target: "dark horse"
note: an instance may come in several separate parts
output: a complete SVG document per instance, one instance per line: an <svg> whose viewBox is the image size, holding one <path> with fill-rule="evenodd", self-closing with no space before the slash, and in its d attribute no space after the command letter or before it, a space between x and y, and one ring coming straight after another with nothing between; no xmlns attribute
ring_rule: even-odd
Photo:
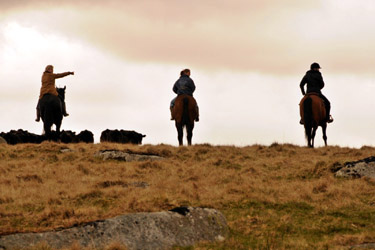
<svg viewBox="0 0 375 250"><path fill-rule="evenodd" d="M322 126L323 138L326 147L327 145L327 141L326 130L327 126L326 115L326 111L323 99L320 98L318 94L314 93L310 93L303 97L300 103L300 112L301 118L304 122L305 133L308 143L308 147L314 147L314 139L318 126Z"/></svg>
<svg viewBox="0 0 375 250"><path fill-rule="evenodd" d="M56 133L58 134L60 133L60 129L63 117L62 110L62 105L63 105L62 101L64 101L65 97L65 92L66 86L63 88L56 88L57 92L58 92L59 96L51 95L53 94L45 94L40 101L40 105L41 117L44 124L44 128L45 134L48 139L51 139L51 128L54 123L56 127Z"/></svg>
<svg viewBox="0 0 375 250"><path fill-rule="evenodd" d="M188 145L192 145L192 139L194 126L194 122L198 115L196 105L196 100L192 96L186 95L179 95L176 99L172 114L175 120L175 125L177 129L179 145L182 146L183 144L183 128L186 127Z"/></svg>

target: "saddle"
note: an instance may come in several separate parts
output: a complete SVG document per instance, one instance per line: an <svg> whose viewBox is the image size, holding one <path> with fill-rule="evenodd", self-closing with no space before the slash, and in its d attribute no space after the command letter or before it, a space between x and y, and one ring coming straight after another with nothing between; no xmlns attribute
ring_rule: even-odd
<svg viewBox="0 0 375 250"><path fill-rule="evenodd" d="M301 106L305 100L306 99L309 97L313 96L317 96L318 97L323 101L323 99L321 98L319 93L313 92L312 92L305 94L305 95L301 100L299 104Z"/></svg>
<svg viewBox="0 0 375 250"><path fill-rule="evenodd" d="M180 122L182 118L184 101L185 98L188 99L188 109L189 117L191 121L195 120L198 115L197 107L197 103L194 97L193 97L189 95L183 94L184 95L180 95L176 98L174 108L173 106L172 114L173 118L177 121Z"/></svg>

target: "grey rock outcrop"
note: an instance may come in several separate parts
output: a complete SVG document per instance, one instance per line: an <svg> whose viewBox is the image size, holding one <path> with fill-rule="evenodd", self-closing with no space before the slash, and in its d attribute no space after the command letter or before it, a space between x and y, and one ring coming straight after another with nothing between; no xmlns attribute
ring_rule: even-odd
<svg viewBox="0 0 375 250"><path fill-rule="evenodd" d="M136 161L156 161L161 160L164 158L159 156L154 155L140 154L136 154L115 150L103 150L96 153L95 156L103 159L104 160L116 160L129 162Z"/></svg>
<svg viewBox="0 0 375 250"><path fill-rule="evenodd" d="M353 250L358 249L375 249L375 243L362 243L364 244L355 245L350 247L349 249Z"/></svg>
<svg viewBox="0 0 375 250"><path fill-rule="evenodd" d="M200 241L220 241L224 240L228 233L228 229L225 217L215 209L201 208L183 207L174 209L170 211L150 213L139 213L120 216L105 220L92 222L87 224L62 230L40 233L26 233L0 236L0 249L16 249L33 246L41 242L45 242L54 248L70 247L73 243L77 243L84 247L103 247L114 242L123 244L129 249L168 249L174 246L190 246L195 244Z"/></svg>
<svg viewBox="0 0 375 250"><path fill-rule="evenodd" d="M338 164L334 165L332 171L335 172L335 176L338 177L347 177L354 178L367 177L374 178L375 180L375 157L373 156L358 161L348 162L347 162L343 164L344 165Z"/></svg>

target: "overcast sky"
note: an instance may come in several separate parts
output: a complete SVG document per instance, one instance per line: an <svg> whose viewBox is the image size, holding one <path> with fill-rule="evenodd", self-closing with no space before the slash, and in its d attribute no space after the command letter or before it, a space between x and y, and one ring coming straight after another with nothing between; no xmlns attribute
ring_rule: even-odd
<svg viewBox="0 0 375 250"><path fill-rule="evenodd" d="M201 121L195 125L193 143L231 144L240 145L283 143L305 144L303 127L298 124L299 118L298 104L301 97L299 83L312 62L320 63L326 86L322 92L331 100L334 122L328 126L328 144L355 147L365 145L375 145L374 91L375 21L375 2L371 0L327 0L321 1L299 0L243 0L227 1L221 0L193 1L168 0L108 1L90 0L76 1L18 0L14 1L0 0L0 132L20 128L36 133L42 133L42 123L35 123L35 109L41 84L40 79L46 65L53 64L56 72L75 71L75 75L56 80L58 86L67 86L66 100L69 116L63 120L62 129L77 131L87 129L93 131L97 142L102 131L108 128L134 130L147 135L143 142L153 144L164 143L177 145L177 134L169 113L169 102L174 96L172 87L183 68L190 68L197 88L194 94L200 107ZM316 139L317 145L322 145L322 135L320 129Z"/></svg>

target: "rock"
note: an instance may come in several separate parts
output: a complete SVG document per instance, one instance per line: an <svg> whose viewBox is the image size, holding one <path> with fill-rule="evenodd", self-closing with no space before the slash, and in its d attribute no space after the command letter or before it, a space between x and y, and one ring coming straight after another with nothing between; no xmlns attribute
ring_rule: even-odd
<svg viewBox="0 0 375 250"><path fill-rule="evenodd" d="M164 159L163 157L158 156L154 155L140 154L136 154L115 150L101 150L95 154L96 157L100 157L104 160L112 160L110 159L116 160L129 162L136 161L156 161Z"/></svg>
<svg viewBox="0 0 375 250"><path fill-rule="evenodd" d="M102 248L114 242L123 244L129 249L166 249L175 246L180 246L184 247L193 245L201 241L222 241L228 235L228 227L225 217L217 210L205 208L198 208L186 207L188 212L184 215L177 212L170 211L151 213L139 213L120 216L105 220L92 222L82 225L70 228L55 231L39 233L26 233L0 236L0 248L9 249L17 249L27 247L31 247L41 242L47 242L50 247L55 248L60 248L69 247L75 241L83 247L91 247Z"/></svg>
<svg viewBox="0 0 375 250"><path fill-rule="evenodd" d="M352 250L357 249L375 249L375 243L365 243L363 244L355 245L350 247L349 249L354 249Z"/></svg>
<svg viewBox="0 0 375 250"><path fill-rule="evenodd" d="M366 177L375 178L375 157L373 156L372 156L359 161L347 162L342 165L338 164L334 165L333 168L333 172L335 172L335 176L338 177L346 177L357 178Z"/></svg>
<svg viewBox="0 0 375 250"><path fill-rule="evenodd" d="M7 142L4 138L0 136L0 144L7 144Z"/></svg>
<svg viewBox="0 0 375 250"><path fill-rule="evenodd" d="M73 152L75 151L69 148L63 148L61 149L60 150L61 153L66 153Z"/></svg>

